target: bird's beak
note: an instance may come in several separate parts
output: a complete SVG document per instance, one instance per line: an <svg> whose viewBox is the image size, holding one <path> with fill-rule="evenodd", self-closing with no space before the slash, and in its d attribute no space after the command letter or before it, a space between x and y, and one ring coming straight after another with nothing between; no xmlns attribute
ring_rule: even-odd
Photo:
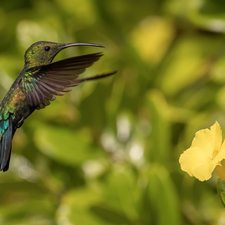
<svg viewBox="0 0 225 225"><path fill-rule="evenodd" d="M99 47L104 48L104 46L96 44L88 43L69 43L67 44L63 44L58 47L59 51L60 50L70 47L77 46L88 46Z"/></svg>

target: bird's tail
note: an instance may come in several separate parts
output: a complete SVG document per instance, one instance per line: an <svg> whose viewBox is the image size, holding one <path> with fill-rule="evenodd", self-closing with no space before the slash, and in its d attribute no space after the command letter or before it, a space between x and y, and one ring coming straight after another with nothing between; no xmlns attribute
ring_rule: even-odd
<svg viewBox="0 0 225 225"><path fill-rule="evenodd" d="M10 158L11 154L12 140L14 132L13 129L13 125L11 116L9 114L9 116L5 121L4 117L0 122L0 171L2 171L3 169L4 172L8 170L9 166Z"/></svg>

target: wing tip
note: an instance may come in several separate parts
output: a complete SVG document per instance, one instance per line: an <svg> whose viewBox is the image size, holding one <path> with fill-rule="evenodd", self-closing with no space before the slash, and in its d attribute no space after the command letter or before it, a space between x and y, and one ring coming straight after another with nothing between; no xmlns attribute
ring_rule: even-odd
<svg viewBox="0 0 225 225"><path fill-rule="evenodd" d="M94 80L95 80L107 77L113 75L117 73L117 71L113 71L113 72L106 73L98 75L97 75L90 77L79 79L76 80L77 83L81 83L85 81Z"/></svg>

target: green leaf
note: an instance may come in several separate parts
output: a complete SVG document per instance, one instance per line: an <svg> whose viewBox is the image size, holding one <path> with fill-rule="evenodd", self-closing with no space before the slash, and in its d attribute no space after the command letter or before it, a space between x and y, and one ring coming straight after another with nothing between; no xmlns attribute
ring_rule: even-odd
<svg viewBox="0 0 225 225"><path fill-rule="evenodd" d="M102 201L101 188L101 187L90 188L88 187L78 189L74 189L70 191L65 194L62 200L62 203L59 208L57 214L57 219L59 223L59 224L63 221L61 220L67 221L68 224L72 224L93 225L110 225L110 223L105 222L102 220L92 212L91 207L93 205L97 204Z"/></svg>
<svg viewBox="0 0 225 225"><path fill-rule="evenodd" d="M176 191L172 181L164 167L158 165L154 165L151 169L150 168L149 175L148 194L151 207L155 213L154 218L153 216L155 223L153 224L161 225L170 224L177 225L181 224L180 217L179 209L177 192Z"/></svg>
<svg viewBox="0 0 225 225"><path fill-rule="evenodd" d="M141 193L141 189L140 188L137 184L137 182L134 175L131 170L128 169L128 167L123 167L123 169L116 169L113 171L108 175L105 187L105 192L104 190L106 202L108 206L125 215L129 220L134 221L138 219L139 218L138 209L138 202L140 198Z"/></svg>
<svg viewBox="0 0 225 225"><path fill-rule="evenodd" d="M152 149L154 149L154 151L149 151L150 156L147 157L154 160L152 161L159 161L164 163L168 160L170 148L171 148L170 139L171 134L170 133L170 126L169 121L170 109L164 96L163 93L155 89L148 92L146 96L146 105L150 115L151 115L151 119L152 131L149 140L147 140L149 144L151 144Z"/></svg>
<svg viewBox="0 0 225 225"><path fill-rule="evenodd" d="M79 132L70 130L70 129L51 126L46 126L40 124L34 135L34 140L36 144L40 151L41 151L46 155L62 163L71 165L75 165L80 164L86 160L99 158L101 156L101 152L97 150L92 144L92 140L89 132Z"/></svg>
<svg viewBox="0 0 225 225"><path fill-rule="evenodd" d="M224 181L219 178L218 177L217 186L217 191L224 207L225 207L225 181Z"/></svg>

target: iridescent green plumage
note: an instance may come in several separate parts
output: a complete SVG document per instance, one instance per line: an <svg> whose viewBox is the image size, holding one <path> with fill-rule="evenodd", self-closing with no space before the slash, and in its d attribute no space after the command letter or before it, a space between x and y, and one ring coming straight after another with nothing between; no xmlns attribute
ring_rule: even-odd
<svg viewBox="0 0 225 225"><path fill-rule="evenodd" d="M102 56L101 52L87 55L73 57L55 62L51 62L54 58L62 49L73 46L89 46L102 47L102 46L93 44L83 43L62 44L42 41L32 44L27 50L25 54L25 63L24 67L12 85L10 89L0 104L0 170L8 171L11 152L12 139L16 129L20 127L28 116L36 109L41 109L49 105L51 101L55 100L55 95L59 96L64 94L61 92L69 92L68 87L73 87L84 81L97 79L112 75L114 72L92 77L81 79L77 79L80 73L82 73Z"/></svg>

